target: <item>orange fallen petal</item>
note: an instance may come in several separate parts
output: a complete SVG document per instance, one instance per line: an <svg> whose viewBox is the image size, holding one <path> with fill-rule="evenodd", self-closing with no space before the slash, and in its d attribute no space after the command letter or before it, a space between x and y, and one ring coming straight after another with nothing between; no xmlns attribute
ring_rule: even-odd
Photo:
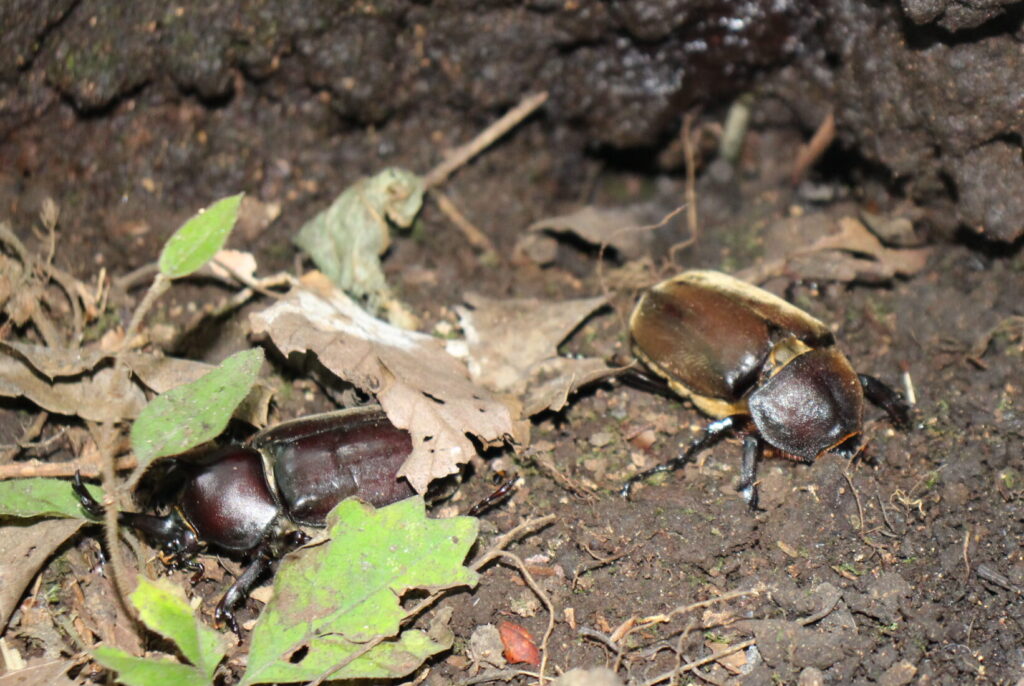
<svg viewBox="0 0 1024 686"><path fill-rule="evenodd" d="M504 647L504 657L510 663L524 663L539 667L541 661L539 651L529 631L520 625L507 621L503 621L498 626L500 637Z"/></svg>

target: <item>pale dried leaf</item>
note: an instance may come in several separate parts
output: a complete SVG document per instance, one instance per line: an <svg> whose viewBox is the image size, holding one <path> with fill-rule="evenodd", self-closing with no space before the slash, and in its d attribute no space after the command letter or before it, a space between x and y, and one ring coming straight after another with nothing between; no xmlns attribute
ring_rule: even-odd
<svg viewBox="0 0 1024 686"><path fill-rule="evenodd" d="M636 208L600 208L592 206L585 206L569 214L541 219L528 227L522 250L528 252L526 245L532 240L531 235L540 232L549 232L557 234L571 234L596 247L604 246L614 248L626 259L634 259L646 253L651 239L650 222L643 222L639 216L643 211Z"/></svg>
<svg viewBox="0 0 1024 686"><path fill-rule="evenodd" d="M446 352L442 342L424 334L403 330L374 318L338 290L325 297L298 288L282 300L250 317L254 333L267 334L284 354L312 351L326 368L365 391L375 395L393 424L410 432L414 450L398 475L405 476L417 491L424 492L431 480L453 473L476 452L466 434L471 434L488 446L510 441L526 441L526 424L518 420L518 408L470 382L465 366Z"/></svg>
<svg viewBox="0 0 1024 686"><path fill-rule="evenodd" d="M56 348L12 341L0 342L0 351L29 365L40 374L51 379L59 377L74 376L92 369L102 360L109 356L106 352L98 348Z"/></svg>
<svg viewBox="0 0 1024 686"><path fill-rule="evenodd" d="M741 272L737 277L757 283L771 277L784 274L790 277L811 281L827 281L881 283L898 276L912 275L924 268L931 252L930 248L888 248L857 219L848 216L835 219L824 212L782 219L769 227L766 237L766 257L764 265Z"/></svg>
<svg viewBox="0 0 1024 686"><path fill-rule="evenodd" d="M23 522L0 528L0 634L2 632L18 604L25 589L53 552L86 523L80 519L47 519L33 523Z"/></svg>
<svg viewBox="0 0 1024 686"><path fill-rule="evenodd" d="M583 385L614 373L602 360L595 358L565 358L558 355L558 346L594 311L606 303L604 296L566 301L544 301L532 298L500 300L470 293L464 297L468 307L456 307L461 326L466 336L470 375L474 381L498 393L512 393L523 400L525 417L548 409L557 410L564 406L570 394Z"/></svg>
<svg viewBox="0 0 1024 686"><path fill-rule="evenodd" d="M111 367L100 368L94 373L71 377L63 377L51 383L47 381L19 359L5 355L0 355L0 397L25 397L44 409L54 413L81 417L88 420L100 422L114 422L136 417L146 403L145 395L126 373Z"/></svg>
<svg viewBox="0 0 1024 686"><path fill-rule="evenodd" d="M0 686L74 686L76 681L66 676L66 672L78 663L72 660L52 660L47 659L37 662L30 661L26 668L16 671L9 671L0 676Z"/></svg>
<svg viewBox="0 0 1024 686"><path fill-rule="evenodd" d="M233 278L234 274L254 280L257 267L257 262L252 253L230 249L222 249L215 254L208 266L214 275L218 278L226 280Z"/></svg>

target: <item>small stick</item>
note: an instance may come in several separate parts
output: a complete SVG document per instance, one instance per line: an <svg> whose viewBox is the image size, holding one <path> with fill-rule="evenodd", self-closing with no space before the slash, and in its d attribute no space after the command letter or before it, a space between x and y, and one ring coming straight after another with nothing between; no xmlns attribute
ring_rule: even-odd
<svg viewBox="0 0 1024 686"><path fill-rule="evenodd" d="M424 177L426 187L431 188L442 184L459 168L503 136L543 104L548 99L548 93L543 91L525 97L512 109L488 127L469 142L449 152L444 160L428 172Z"/></svg>
<svg viewBox="0 0 1024 686"><path fill-rule="evenodd" d="M466 218L448 196L439 190L433 189L432 194L439 208L462 233L470 245L484 252L488 252L497 254L494 245L487 235Z"/></svg>
<svg viewBox="0 0 1024 686"><path fill-rule="evenodd" d="M83 478L97 478L102 475L99 465L95 462L78 459L64 462L45 462L33 459L31 460L0 465L0 481L4 480L35 477L72 477L77 472L81 473ZM121 471L133 469L137 466L137 459L133 454L116 459L114 470Z"/></svg>
<svg viewBox="0 0 1024 686"><path fill-rule="evenodd" d="M37 415L30 425L24 429L21 437L14 446L0 453L0 463L6 463L12 459L23 449L40 434L49 416L45 411Z"/></svg>
<svg viewBox="0 0 1024 686"><path fill-rule="evenodd" d="M835 138L836 130L834 111L830 109L821 122L810 140L807 144L800 146L793 164L791 176L791 181L794 186L798 184L808 170L821 156Z"/></svg>
<svg viewBox="0 0 1024 686"><path fill-rule="evenodd" d="M548 595L538 586L522 560L514 554L503 550L499 555L503 560L510 561L517 566L525 581L530 588L546 606L549 612L549 621L540 648L542 657L539 669L538 686L544 686L546 666L548 659L548 642L555 625L556 610Z"/></svg>

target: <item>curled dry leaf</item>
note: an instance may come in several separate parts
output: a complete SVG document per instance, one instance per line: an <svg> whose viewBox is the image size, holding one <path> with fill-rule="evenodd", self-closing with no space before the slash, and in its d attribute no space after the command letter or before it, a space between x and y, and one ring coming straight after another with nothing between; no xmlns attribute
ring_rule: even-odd
<svg viewBox="0 0 1024 686"><path fill-rule="evenodd" d="M37 522L20 521L0 529L0 633L4 630L25 589L49 558L52 553L85 524L85 520L67 519L45 519Z"/></svg>
<svg viewBox="0 0 1024 686"><path fill-rule="evenodd" d="M135 418L146 403L145 393L131 376L102 364L112 356L104 346L96 345L84 348L57 348L10 341L0 343L0 397L24 396L45 410L102 422L118 421ZM214 365L196 361L138 352L125 354L123 360L136 378L154 392L161 393L196 379L213 369ZM265 425L271 392L265 386L257 385L236 412L234 416L256 426Z"/></svg>
<svg viewBox="0 0 1024 686"><path fill-rule="evenodd" d="M651 232L639 217L642 211L636 208L601 208L586 206L569 214L542 219L530 225L517 246L516 254L525 254L537 261L549 261L554 258L550 251L539 250L537 246L551 242L547 234L571 234L594 246L606 246L614 249L627 259L634 259L646 253L651 239Z"/></svg>
<svg viewBox="0 0 1024 686"><path fill-rule="evenodd" d="M112 367L100 367L95 372L56 378L51 382L43 378L21 359L6 355L0 354L0 397L26 397L41 408L54 413L80 417L88 420L100 422L114 422L136 417L146 403L144 392L131 379L128 373Z"/></svg>
<svg viewBox="0 0 1024 686"><path fill-rule="evenodd" d="M914 274L924 268L931 251L927 248L888 248L858 219L847 216L837 219L827 213L815 213L802 216L783 219L770 226L765 237L766 257L764 264L740 273L738 277L757 283L782 274L806 280L877 283L887 281L897 275L904 276Z"/></svg>
<svg viewBox="0 0 1024 686"><path fill-rule="evenodd" d="M533 638L527 629L517 624L507 621L503 621L497 626L504 649L503 657L511 664L522 663L539 666L541 661L540 653Z"/></svg>
<svg viewBox="0 0 1024 686"><path fill-rule="evenodd" d="M431 481L454 472L476 452L467 435L473 435L485 445L496 445L509 441L525 443L528 433L527 423L518 420L519 404L500 398L470 382L465 365L447 353L442 342L424 334L403 330L373 317L337 289L324 296L302 289L295 289L284 299L250 317L254 333L268 335L284 354L309 351L316 353L321 363L336 375L375 395L393 424L411 432L414 450L400 472L418 492L424 492Z"/></svg>
<svg viewBox="0 0 1024 686"><path fill-rule="evenodd" d="M556 411L563 407L571 394L580 387L617 372L599 358L571 358L559 356L557 348L583 321L607 301L603 296L566 301L544 301L532 298L501 300L470 293L464 298L468 306L456 308L467 343L470 374L474 381L498 393L510 393L522 399L525 416L531 416L549 408Z"/></svg>

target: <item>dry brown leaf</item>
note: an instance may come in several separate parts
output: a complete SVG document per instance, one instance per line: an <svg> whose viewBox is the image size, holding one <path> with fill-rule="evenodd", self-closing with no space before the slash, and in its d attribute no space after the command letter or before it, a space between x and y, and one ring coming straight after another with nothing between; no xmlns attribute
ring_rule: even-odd
<svg viewBox="0 0 1024 686"><path fill-rule="evenodd" d="M0 342L0 351L20 360L28 364L39 373L51 379L64 376L73 376L92 369L102 360L109 356L106 352L97 348L52 348L44 346L10 341Z"/></svg>
<svg viewBox="0 0 1024 686"><path fill-rule="evenodd" d="M99 368L95 373L57 379L51 383L42 377L20 359L0 354L0 397L26 397L40 407L54 413L81 417L88 420L100 422L114 422L136 417L147 402L141 388L134 384L126 372L110 367Z"/></svg>
<svg viewBox="0 0 1024 686"><path fill-rule="evenodd" d="M752 282L759 283L773 276L784 275L810 281L828 281L877 283L887 281L898 275L911 275L923 269L931 252L930 248L888 248L857 219L847 216L836 220L826 212L782 219L769 227L765 240L766 256L764 265L741 272L738 277Z"/></svg>
<svg viewBox="0 0 1024 686"><path fill-rule="evenodd" d="M652 232L646 227L647 223L639 220L640 211L635 208L599 208L591 206L586 206L569 214L542 219L530 225L517 248L517 253L532 254L537 251L530 246L535 242L545 242L543 233L572 234L594 246L606 246L616 249L625 259L634 259L648 252Z"/></svg>
<svg viewBox="0 0 1024 686"><path fill-rule="evenodd" d="M46 659L38 661L30 661L26 668L15 671L9 671L0 676L0 686L74 686L76 681L66 676L66 672L79 663L72 660L55 660Z"/></svg>
<svg viewBox="0 0 1024 686"><path fill-rule="evenodd" d="M85 520L69 519L48 519L33 523L0 527L0 634L4 630L25 589L55 549L61 545L85 524Z"/></svg>
<svg viewBox="0 0 1024 686"><path fill-rule="evenodd" d="M500 300L470 293L464 297L468 307L456 307L467 342L470 374L474 381L498 393L510 393L523 399L524 416L531 416L549 408L557 411L565 405L570 395L581 386L615 373L604 361L597 358L575 358L559 357L557 348L590 314L607 302L606 298L598 297L564 301L544 301L532 298Z"/></svg>
<svg viewBox="0 0 1024 686"><path fill-rule="evenodd" d="M520 420L517 403L499 398L470 382L465 365L447 353L442 342L424 334L400 329L372 317L337 289L325 297L304 289L294 289L286 298L249 318L255 334L267 334L284 354L310 351L317 354L321 363L334 374L375 395L393 424L411 432L414 450L400 472L418 492L424 492L432 480L456 472L460 464L467 462L476 451L467 435L471 434L488 446L510 441L526 443L528 425Z"/></svg>
<svg viewBox="0 0 1024 686"><path fill-rule="evenodd" d="M97 368L104 360L111 358L110 352L100 345L79 349L49 347L9 341L0 343L0 396L11 397L25 396L44 409L61 414L75 415L94 421L117 421L134 418L145 404L145 394L130 377L109 367ZM132 372L149 388L158 393L195 380L213 369L214 365L188 360L137 352L125 355L123 359ZM271 391L259 383L234 415L256 426L265 426Z"/></svg>

